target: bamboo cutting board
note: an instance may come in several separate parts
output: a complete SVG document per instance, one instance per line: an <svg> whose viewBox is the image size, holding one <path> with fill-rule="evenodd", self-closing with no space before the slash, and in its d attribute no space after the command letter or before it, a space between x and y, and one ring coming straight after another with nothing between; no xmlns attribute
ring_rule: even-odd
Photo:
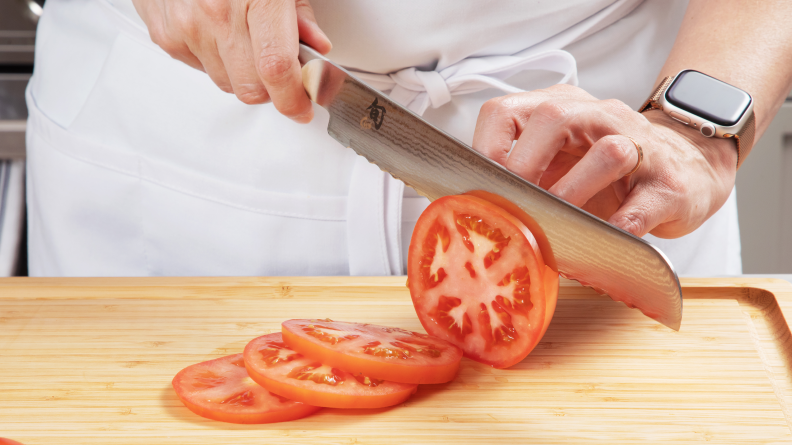
<svg viewBox="0 0 792 445"><path fill-rule="evenodd" d="M216 422L197 417L182 406L170 387L171 378L186 365L242 351L249 339L278 330L281 321L291 318L322 318L377 323L422 331L402 278L222 278L0 279L0 435L29 445L46 444L236 444L619 443L640 442L789 443L792 400L792 339L787 321L792 314L792 285L777 279L683 279L685 302L682 328L678 333L572 282L562 281L558 309L544 340L529 357L511 369L499 370L464 359L457 379L448 384L423 386L407 403L388 409L347 411L329 408L302 420L279 424L242 426Z"/></svg>

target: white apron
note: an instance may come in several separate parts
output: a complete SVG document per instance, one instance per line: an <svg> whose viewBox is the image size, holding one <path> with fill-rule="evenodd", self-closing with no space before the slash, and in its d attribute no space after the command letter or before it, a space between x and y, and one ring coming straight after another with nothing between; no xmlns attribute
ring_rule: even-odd
<svg viewBox="0 0 792 445"><path fill-rule="evenodd" d="M36 71L28 92L28 201L30 274L36 276L71 275L401 275L412 228L427 202L326 135L327 114L316 106L316 119L310 125L298 125L279 115L270 104L249 106L218 90L206 75L173 60L152 43L129 0L53 0L48 2L38 30ZM506 92L545 87L558 82L576 83L600 98L617 97L635 108L645 99L673 43L685 6L684 2L621 0L498 3L445 1L367 2L360 0L313 0L318 21L336 46L330 57L357 72L369 82L469 144L481 103ZM653 240L667 253L682 274L710 275L740 273L734 193L725 207L699 230L679 240Z"/></svg>

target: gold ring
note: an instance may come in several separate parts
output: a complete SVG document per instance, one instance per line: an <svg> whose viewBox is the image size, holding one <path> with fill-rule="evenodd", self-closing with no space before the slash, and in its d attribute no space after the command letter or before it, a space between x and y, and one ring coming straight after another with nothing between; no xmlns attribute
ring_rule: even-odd
<svg viewBox="0 0 792 445"><path fill-rule="evenodd" d="M641 146L632 138L628 136L625 136L629 139L630 139L635 146L637 150L638 158L637 162L635 166L630 172L625 175L626 176L632 175L634 173L638 170L642 162L643 158L643 151Z"/></svg>

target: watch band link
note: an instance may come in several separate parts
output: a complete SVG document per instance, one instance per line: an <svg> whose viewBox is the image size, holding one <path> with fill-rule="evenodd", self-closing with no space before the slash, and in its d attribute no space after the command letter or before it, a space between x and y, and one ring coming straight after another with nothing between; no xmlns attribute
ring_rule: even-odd
<svg viewBox="0 0 792 445"><path fill-rule="evenodd" d="M667 76L662 80L658 86L638 111L641 113L651 109L660 109L659 99L662 96L673 80L675 76Z"/></svg>
<svg viewBox="0 0 792 445"><path fill-rule="evenodd" d="M748 120L742 128L737 134L726 134L725 137L729 138L733 138L736 144L738 158L737 163L738 170L753 145L755 136L755 115L752 111ZM653 109L661 109L659 101L676 76L666 76L660 83L643 105L637 110L641 113Z"/></svg>

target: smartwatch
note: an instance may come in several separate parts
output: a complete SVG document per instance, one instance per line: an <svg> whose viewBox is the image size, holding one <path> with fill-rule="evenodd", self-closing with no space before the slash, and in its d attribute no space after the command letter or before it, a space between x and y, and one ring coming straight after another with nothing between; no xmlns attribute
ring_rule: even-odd
<svg viewBox="0 0 792 445"><path fill-rule="evenodd" d="M642 113L652 109L659 109L678 122L701 132L705 137L732 138L736 144L738 156L737 165L738 169L753 145L755 133L755 120L752 97L745 91L695 70L683 70L676 75L664 78L654 92L638 111Z"/></svg>

